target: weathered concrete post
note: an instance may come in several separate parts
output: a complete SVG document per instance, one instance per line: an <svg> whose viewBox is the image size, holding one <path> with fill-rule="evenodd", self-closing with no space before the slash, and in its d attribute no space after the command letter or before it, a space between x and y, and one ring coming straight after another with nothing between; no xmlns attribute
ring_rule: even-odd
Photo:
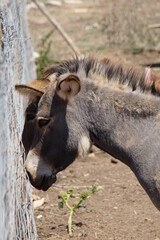
<svg viewBox="0 0 160 240"><path fill-rule="evenodd" d="M14 84L25 82L35 77L35 67L32 55L32 50L27 28L26 5L25 0L1 0L0 5L0 19L1 23L0 40L0 240L16 239L36 239L36 231L32 207L32 199L30 186L26 178L23 163L23 151L20 147L21 135L23 124L23 104L22 100L14 90Z"/></svg>

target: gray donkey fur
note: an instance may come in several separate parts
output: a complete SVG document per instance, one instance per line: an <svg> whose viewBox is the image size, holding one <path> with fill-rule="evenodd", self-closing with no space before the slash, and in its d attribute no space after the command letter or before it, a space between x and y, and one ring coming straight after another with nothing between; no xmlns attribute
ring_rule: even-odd
<svg viewBox="0 0 160 240"><path fill-rule="evenodd" d="M33 84L16 86L17 90L28 95L32 95L32 99L27 107L25 124L22 138L27 156L25 166L31 181L32 185L39 189L46 190L56 181L56 174L64 169L74 161L78 156L87 154L92 144L96 145L101 149L107 152L127 165L134 173L156 207L160 210L160 98L148 92L142 92L146 89L152 92L153 84L142 87L143 91L134 91L141 82L145 82L145 73L131 69L124 71L122 67L117 67L117 71L112 71L111 66L108 70L103 61L97 63L94 59L85 65L82 61L75 59L75 68L68 62L47 71L40 82L42 84L40 88ZM106 78L109 84L103 85L97 84L93 79L99 77ZM110 79L116 79L116 81L108 81L110 75ZM45 84L46 78L49 83ZM127 87L131 85L131 88Z"/></svg>

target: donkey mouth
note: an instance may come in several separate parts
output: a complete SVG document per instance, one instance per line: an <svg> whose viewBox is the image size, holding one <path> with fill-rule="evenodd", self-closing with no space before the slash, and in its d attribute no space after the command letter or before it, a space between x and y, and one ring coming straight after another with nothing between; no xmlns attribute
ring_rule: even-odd
<svg viewBox="0 0 160 240"><path fill-rule="evenodd" d="M41 184L41 190L46 191L51 187L53 183L55 183L57 179L56 177L57 176L52 174L50 177L44 177Z"/></svg>
<svg viewBox="0 0 160 240"><path fill-rule="evenodd" d="M52 184L56 182L57 179L55 174L52 174L52 175L48 177L48 176L46 177L45 175L42 179L42 180L37 182L32 180L32 179L29 178L32 185L34 187L39 190L47 191L51 186Z"/></svg>

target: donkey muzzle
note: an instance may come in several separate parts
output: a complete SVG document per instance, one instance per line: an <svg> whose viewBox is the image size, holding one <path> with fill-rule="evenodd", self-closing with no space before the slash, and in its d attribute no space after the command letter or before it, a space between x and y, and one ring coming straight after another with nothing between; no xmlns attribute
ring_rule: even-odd
<svg viewBox="0 0 160 240"><path fill-rule="evenodd" d="M27 174L29 178L30 182L32 185L34 187L39 190L47 191L51 186L52 184L56 182L57 178L55 177L57 176L52 174L51 176L41 176L41 177L37 179L33 179L29 172L27 172Z"/></svg>
<svg viewBox="0 0 160 240"><path fill-rule="evenodd" d="M51 167L46 163L32 150L28 153L25 163L25 167L31 184L36 188L40 190L46 191L52 184L56 182L56 174L54 174Z"/></svg>

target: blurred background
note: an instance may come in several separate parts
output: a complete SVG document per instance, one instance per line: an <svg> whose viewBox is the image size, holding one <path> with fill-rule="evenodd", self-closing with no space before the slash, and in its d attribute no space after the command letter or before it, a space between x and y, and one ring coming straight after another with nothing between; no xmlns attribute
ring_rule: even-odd
<svg viewBox="0 0 160 240"><path fill-rule="evenodd" d="M63 0L39 0L38 3L47 10L51 17L55 18L56 20L67 33L82 54L92 53L102 55L120 60L130 61L144 65L146 64L151 65L160 62L159 58L160 44L160 28L154 28L154 25L160 24L160 1L156 0L148 1L150 0L118 0ZM35 57L40 57L37 59L38 75L40 75L42 68L49 64L55 63L70 57L74 54L58 31L54 28L42 13L40 12L32 1L28 1L27 7L29 28L32 42L35 52Z"/></svg>

